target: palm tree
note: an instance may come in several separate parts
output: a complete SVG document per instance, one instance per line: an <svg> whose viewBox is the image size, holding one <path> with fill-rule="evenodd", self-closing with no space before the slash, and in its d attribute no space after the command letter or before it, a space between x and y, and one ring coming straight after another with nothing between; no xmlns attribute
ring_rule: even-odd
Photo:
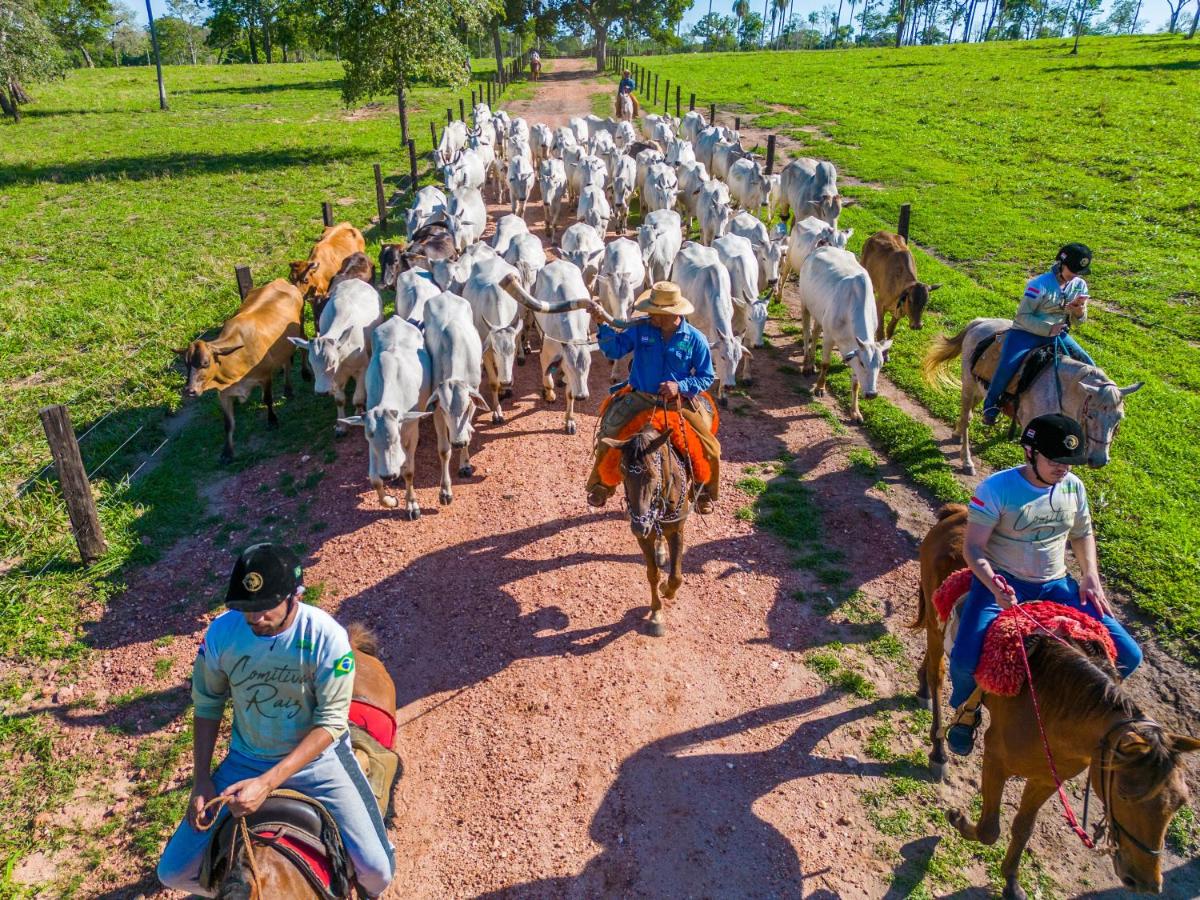
<svg viewBox="0 0 1200 900"><path fill-rule="evenodd" d="M781 39L783 35L785 24L784 14L792 0L774 0L775 8L774 13L778 15L779 21L779 25L776 34L776 48L778 49L781 45Z"/></svg>
<svg viewBox="0 0 1200 900"><path fill-rule="evenodd" d="M740 46L742 36L743 27L746 17L750 13L749 5L749 0L736 0L733 4L732 10L738 21L738 41Z"/></svg>

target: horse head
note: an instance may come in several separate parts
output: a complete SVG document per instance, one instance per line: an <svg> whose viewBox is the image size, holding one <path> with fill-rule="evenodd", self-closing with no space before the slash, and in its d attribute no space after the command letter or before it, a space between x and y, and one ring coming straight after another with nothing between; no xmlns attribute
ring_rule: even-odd
<svg viewBox="0 0 1200 900"><path fill-rule="evenodd" d="M1145 385L1142 381L1123 388L1107 380L1098 369L1093 369L1078 385L1081 393L1077 408L1069 412L1081 425L1086 433L1087 464L1093 468L1102 467L1108 463L1110 456L1110 448L1124 416L1123 401L1126 396L1139 390ZM1099 381L1094 377L1089 378L1093 373L1099 376Z"/></svg>
<svg viewBox="0 0 1200 900"><path fill-rule="evenodd" d="M640 539L648 538L660 520L669 502L666 468L658 454L670 437L669 431L661 433L648 425L641 432L625 440L602 438L603 444L621 450L621 469L633 534Z"/></svg>

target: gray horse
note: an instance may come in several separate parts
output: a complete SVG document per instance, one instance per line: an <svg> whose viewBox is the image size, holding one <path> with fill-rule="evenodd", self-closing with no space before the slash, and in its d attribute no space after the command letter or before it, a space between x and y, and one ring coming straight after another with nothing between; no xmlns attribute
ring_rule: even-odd
<svg viewBox="0 0 1200 900"><path fill-rule="evenodd" d="M1019 398L1016 415L1018 429L1037 416L1060 412L1080 422L1086 434L1087 463L1090 467L1098 468L1108 464L1111 444L1124 414L1122 399L1144 387L1142 381L1121 389L1099 369L1065 356L1059 359L1057 366L1047 366ZM961 412L954 434L961 439L961 462L965 474L974 474L975 468L970 452L968 428L973 409L986 395L986 387L970 371L976 348L987 338L1012 327L1012 320L995 318L976 318L954 337L938 336L926 354L922 367L926 382L954 383L943 367L946 362L961 355Z"/></svg>

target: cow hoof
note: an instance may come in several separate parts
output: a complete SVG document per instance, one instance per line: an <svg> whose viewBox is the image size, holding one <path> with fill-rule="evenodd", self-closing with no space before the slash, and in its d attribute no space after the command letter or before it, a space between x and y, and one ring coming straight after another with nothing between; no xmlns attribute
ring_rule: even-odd
<svg viewBox="0 0 1200 900"><path fill-rule="evenodd" d="M565 433L568 435L575 435L577 431L576 424L573 420L567 422L565 426Z"/></svg>
<svg viewBox="0 0 1200 900"><path fill-rule="evenodd" d="M718 401L719 405L723 408L728 408L729 401L727 396L721 396Z"/></svg>
<svg viewBox="0 0 1200 900"><path fill-rule="evenodd" d="M861 413L856 413L851 416L851 422L855 424L863 424L864 419Z"/></svg>
<svg viewBox="0 0 1200 900"><path fill-rule="evenodd" d="M406 516L409 521L415 521L419 519L421 515L421 510L418 504L414 503L409 505L406 511Z"/></svg>
<svg viewBox="0 0 1200 900"><path fill-rule="evenodd" d="M918 692L916 698L921 708L931 712L933 708L933 702L931 697Z"/></svg>
<svg viewBox="0 0 1200 900"><path fill-rule="evenodd" d="M741 382L743 386L748 388L753 386L754 382L753 378L743 378Z"/></svg>
<svg viewBox="0 0 1200 900"><path fill-rule="evenodd" d="M963 465L963 470L964 474L969 475L975 475L975 466L969 463Z"/></svg>
<svg viewBox="0 0 1200 900"><path fill-rule="evenodd" d="M516 365L523 367L526 363L526 359L523 357L518 357L516 361Z"/></svg>
<svg viewBox="0 0 1200 900"><path fill-rule="evenodd" d="M383 506L390 509L395 509L398 505L398 500L393 496L389 495L385 495L380 498Z"/></svg>
<svg viewBox="0 0 1200 900"><path fill-rule="evenodd" d="M501 400L511 399L513 395L513 392L511 388L507 388L502 390L498 398Z"/></svg>
<svg viewBox="0 0 1200 900"><path fill-rule="evenodd" d="M439 503L444 506L446 505L450 505L453 499L452 494L449 490L441 490L439 494Z"/></svg>
<svg viewBox="0 0 1200 900"><path fill-rule="evenodd" d="M348 429L341 426L339 426L334 429L335 438L338 439L344 438L348 433Z"/></svg>
<svg viewBox="0 0 1200 900"><path fill-rule="evenodd" d="M499 412L493 412L491 419L492 423L497 425L505 423L505 418L503 414Z"/></svg>
<svg viewBox="0 0 1200 900"><path fill-rule="evenodd" d="M475 470L472 465L464 465L459 468L457 473L459 477L464 478L470 477L474 474Z"/></svg>
<svg viewBox="0 0 1200 900"><path fill-rule="evenodd" d="M556 400L556 394L553 390L547 391L543 390L543 398L545 402L550 403L554 403Z"/></svg>
<svg viewBox="0 0 1200 900"><path fill-rule="evenodd" d="M826 391L824 387L814 387L812 392L814 397L821 397L825 395Z"/></svg>
<svg viewBox="0 0 1200 900"><path fill-rule="evenodd" d="M665 635L665 623L661 622L650 621L648 624L648 632L650 636L661 637Z"/></svg>

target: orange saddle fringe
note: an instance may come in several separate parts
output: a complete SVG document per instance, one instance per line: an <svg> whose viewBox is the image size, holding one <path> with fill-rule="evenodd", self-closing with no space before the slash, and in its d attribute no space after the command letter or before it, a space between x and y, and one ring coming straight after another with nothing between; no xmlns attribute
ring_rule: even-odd
<svg viewBox="0 0 1200 900"><path fill-rule="evenodd" d="M664 411L660 406L639 412L617 434L617 440L626 440L641 431L648 423L660 433L670 427L672 444L681 457L690 456L692 470L696 484L705 484L711 478L712 470L695 429L675 409ZM620 468L621 450L609 447L602 458L598 471L599 478L606 487L615 488L623 482ZM717 406L711 395L706 392L702 394L713 411L712 432L716 435L719 425ZM606 398L600 407L601 420L612 400L632 390L628 387ZM681 428L687 428L686 447Z"/></svg>

